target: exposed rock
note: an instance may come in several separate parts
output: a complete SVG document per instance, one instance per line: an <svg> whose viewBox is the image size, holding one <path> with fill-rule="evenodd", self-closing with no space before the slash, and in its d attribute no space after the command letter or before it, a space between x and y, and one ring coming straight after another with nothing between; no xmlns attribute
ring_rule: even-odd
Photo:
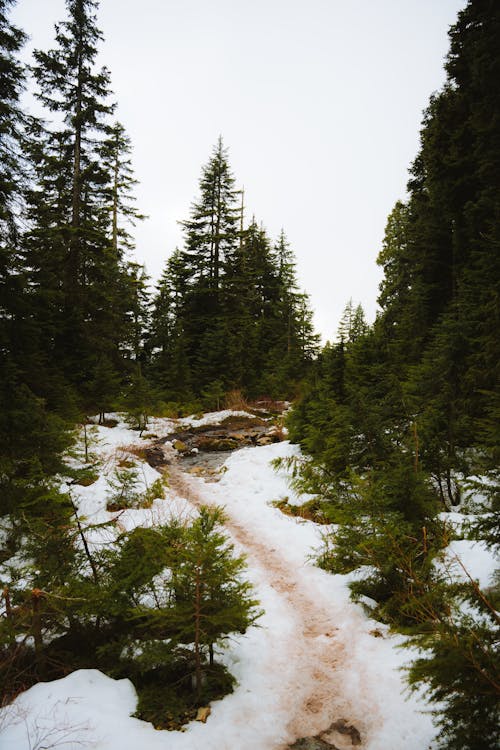
<svg viewBox="0 0 500 750"><path fill-rule="evenodd" d="M238 441L233 438L218 435L213 437L200 437L195 445L200 451L230 451L235 450L238 446Z"/></svg>
<svg viewBox="0 0 500 750"><path fill-rule="evenodd" d="M228 452L242 447L256 445L267 445L281 440L281 432L273 425L259 420L243 419L229 419L218 425L206 425L170 434L162 442L170 442L178 452L186 456L191 454L195 450L210 452Z"/></svg>
<svg viewBox="0 0 500 750"><path fill-rule="evenodd" d="M230 416L217 425L202 425L171 433L167 437L159 439L146 451L146 457L151 466L160 470L171 462L181 458L185 469L190 473L206 477L208 481L217 481L220 475L218 471L230 452L246 446L264 446L282 440L282 431L269 421L255 417L242 417ZM198 472L197 466L202 467Z"/></svg>
<svg viewBox="0 0 500 750"><path fill-rule="evenodd" d="M348 724L344 719L340 719L332 724L325 735L332 732L336 732L342 735L350 736L351 743L353 746L357 746L361 744L361 736L359 731L353 726Z"/></svg>
<svg viewBox="0 0 500 750"><path fill-rule="evenodd" d="M340 750L347 747L346 742L352 747L361 745L361 736L358 730L353 726L348 724L344 719L340 719L331 724L328 729L313 737L307 737L297 740L294 744L289 746L289 750ZM334 740L339 743L340 747L336 744L334 744Z"/></svg>
<svg viewBox="0 0 500 750"><path fill-rule="evenodd" d="M298 740L292 745L289 746L289 750L338 750L335 745L329 743L323 740L318 737L306 737Z"/></svg>
<svg viewBox="0 0 500 750"><path fill-rule="evenodd" d="M194 720L199 721L205 723L208 717L211 713L211 708L209 707L200 707L197 712L196 719Z"/></svg>
<svg viewBox="0 0 500 750"><path fill-rule="evenodd" d="M190 451L190 449L186 443L179 439L175 439L172 444L174 448L174 449L180 453L186 453Z"/></svg>
<svg viewBox="0 0 500 750"><path fill-rule="evenodd" d="M260 437L256 440L256 445L259 446L264 446L272 444L280 441L280 438L275 434L270 434Z"/></svg>
<svg viewBox="0 0 500 750"><path fill-rule="evenodd" d="M187 470L187 474L188 473L195 476L202 476L206 473L206 469L202 466L193 466Z"/></svg>
<svg viewBox="0 0 500 750"><path fill-rule="evenodd" d="M165 465L168 461L166 457L165 453L163 449L160 445L156 445L146 450L146 459L150 466L154 468L160 467Z"/></svg>

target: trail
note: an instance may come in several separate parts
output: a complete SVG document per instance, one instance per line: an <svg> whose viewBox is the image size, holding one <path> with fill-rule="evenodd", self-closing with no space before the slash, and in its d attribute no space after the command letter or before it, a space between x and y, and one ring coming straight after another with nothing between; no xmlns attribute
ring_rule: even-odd
<svg viewBox="0 0 500 750"><path fill-rule="evenodd" d="M367 747L365 739L368 728L367 720L342 692L342 673L349 669L349 656L335 621L334 608L327 606L308 590L307 579L286 560L280 550L269 546L241 521L237 512L226 505L226 529L244 552L251 568L259 570L262 577L279 596L289 611L288 616L293 626L287 633L275 632L276 647L285 652L289 667L280 686L279 700L289 719L286 729L286 743L258 750L286 750L296 739L316 736L339 750L347 750L355 745L362 750ZM217 486L185 474L178 464L170 467L170 488L195 506L220 504L221 494ZM369 722L376 718L375 706Z"/></svg>

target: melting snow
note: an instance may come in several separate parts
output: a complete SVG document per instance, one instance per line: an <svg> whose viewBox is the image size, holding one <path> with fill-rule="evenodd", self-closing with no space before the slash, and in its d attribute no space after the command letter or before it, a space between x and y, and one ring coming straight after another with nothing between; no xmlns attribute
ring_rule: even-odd
<svg viewBox="0 0 500 750"><path fill-rule="evenodd" d="M246 635L233 639L220 655L239 682L234 693L212 704L212 714L206 724L192 722L185 732L156 731L151 725L130 717L136 702L135 690L129 680L114 680L95 670L80 670L52 683L40 683L21 695L14 704L0 711L0 750L29 750L34 747L60 746L70 750L83 747L105 750L283 750L298 737L320 733L338 719L344 719L361 731L363 750L422 750L433 747L434 729L424 701L416 695L408 695L401 667L410 660L410 651L400 647L403 638L389 634L387 628L367 618L361 608L349 601L346 577L329 575L315 567L311 559L321 542L321 530L311 522L285 516L269 503L284 497L298 503L283 474L272 470L271 459L296 453L298 449L286 442L269 446L239 449L226 460L226 471L216 485L173 469L166 500L156 500L150 510L128 510L119 517L123 528L159 523L176 514L193 514L200 503L224 505L228 518L227 530L238 549L248 557L248 575L265 610L258 627L250 628ZM119 446L146 443L121 422L114 428L98 427L100 452L106 459L109 473ZM78 489L79 514L98 523L111 515L105 511L106 476L101 476L93 486ZM474 576L489 567L480 546L453 542L453 552L458 552ZM175 429L174 421L155 419L149 431L163 436ZM213 424L235 412L224 412L198 419L180 420L181 424ZM160 475L144 464L143 482L149 484Z"/></svg>

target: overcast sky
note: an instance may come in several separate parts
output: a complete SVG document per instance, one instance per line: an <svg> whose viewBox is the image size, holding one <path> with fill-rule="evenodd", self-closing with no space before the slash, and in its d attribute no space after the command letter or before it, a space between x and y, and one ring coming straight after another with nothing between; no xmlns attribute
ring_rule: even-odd
<svg viewBox="0 0 500 750"><path fill-rule="evenodd" d="M178 221L188 218L190 205L197 196L199 175L221 133L229 150L229 160L239 187L244 184L248 218L254 215L275 239L283 226L296 255L300 285L310 294L317 327L325 339L334 337L342 310L350 297L362 304L370 321L375 315L380 271L376 265L387 217L397 199L405 197L408 167L417 153L422 112L432 92L444 84L443 62L448 48L447 32L466 0L101 0L97 21L105 37L100 62L111 70L113 88L118 104L117 115L132 139L139 209L150 216L136 231L136 257L156 280L172 250L183 242ZM34 46L45 50L53 45L54 23L65 18L65 0L19 0L11 18L31 36L26 53Z"/></svg>

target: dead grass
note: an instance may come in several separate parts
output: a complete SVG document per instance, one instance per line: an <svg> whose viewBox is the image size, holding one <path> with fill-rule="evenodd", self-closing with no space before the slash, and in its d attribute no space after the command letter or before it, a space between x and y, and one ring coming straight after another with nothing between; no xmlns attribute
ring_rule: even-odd
<svg viewBox="0 0 500 750"><path fill-rule="evenodd" d="M227 393L224 400L224 405L226 409L234 410L239 411L237 410L245 411L249 409L249 404L241 390L235 389Z"/></svg>
<svg viewBox="0 0 500 750"><path fill-rule="evenodd" d="M114 456L117 464L124 468L130 468L135 464L130 462L130 457L132 456L144 462L147 460L147 448L135 445L134 443L129 445L125 445L119 446L115 449Z"/></svg>
<svg viewBox="0 0 500 750"><path fill-rule="evenodd" d="M248 404L248 408L253 412L266 413L270 415L281 415L288 408L289 404L285 401L281 401L264 396Z"/></svg>
<svg viewBox="0 0 500 750"><path fill-rule="evenodd" d="M286 515L294 517L298 517L324 525L330 523L326 517L321 507L321 502L316 499L312 499L300 505L296 505L290 504L288 498L286 497L279 500L272 501L271 505L279 510Z"/></svg>

